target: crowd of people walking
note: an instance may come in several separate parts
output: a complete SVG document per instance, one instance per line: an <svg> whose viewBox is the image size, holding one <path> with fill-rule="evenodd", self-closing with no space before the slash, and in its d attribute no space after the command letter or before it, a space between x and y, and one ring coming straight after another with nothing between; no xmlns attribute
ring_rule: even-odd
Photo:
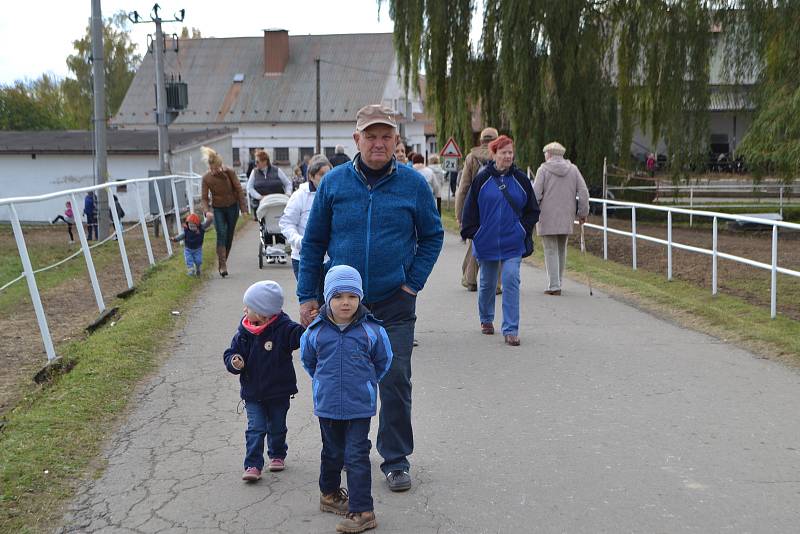
<svg viewBox="0 0 800 534"><path fill-rule="evenodd" d="M270 195L289 195L279 227L290 250L300 312L294 321L284 310L283 287L271 280L254 283L243 296L244 313L223 359L227 370L239 376L247 420L242 480L259 481L263 469L280 472L287 468L287 417L291 396L298 392L291 353L299 349L301 363L312 379L311 395L321 435L320 510L346 516L337 526L338 532L360 532L377 526L371 490L369 431L372 417L378 415L377 450L382 459L380 467L390 491L405 491L413 486L410 457L414 449L411 376L417 297L423 289L442 248L441 195L450 186L437 160L408 152L399 138L394 111L381 105L368 105L358 111L353 139L358 150L351 160L338 146L332 161L319 153L303 161L304 182L294 191L293 183L260 150L244 191L216 152L206 149L209 170L204 177L201 204L207 222L201 225L197 215L183 228L185 240L215 222L219 271L224 278L238 212L246 213L245 190L254 201L253 210ZM467 248L462 268L462 286L477 293L477 320L482 334L493 335L497 294L502 294L502 335L506 346L520 346L520 271L522 259L533 253L535 229L541 238L548 278L547 295L561 295L567 242L576 215L582 224L588 213L588 190L577 167L564 158L566 149L556 141L543 147L544 161L533 180L515 164L515 140L487 127L480 134L480 145L469 152L457 187L455 216ZM342 471L346 470L347 490L341 486Z"/></svg>

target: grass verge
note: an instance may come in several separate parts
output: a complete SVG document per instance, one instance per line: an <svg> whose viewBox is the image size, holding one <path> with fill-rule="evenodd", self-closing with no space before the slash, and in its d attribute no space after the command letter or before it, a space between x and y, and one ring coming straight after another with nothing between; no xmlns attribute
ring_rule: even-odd
<svg viewBox="0 0 800 534"><path fill-rule="evenodd" d="M182 253L149 268L133 297L119 303L120 318L113 326L107 325L87 338L59 346L56 350L63 359L76 362L71 372L28 394L9 415L0 435L0 532L48 532L63 514L63 504L73 495L75 480L80 479L96 457L140 379L157 367L162 359L159 349L166 343L179 318L170 312L181 308L200 284L199 280L185 275ZM211 266L214 259L213 236L207 236L204 257L205 266Z"/></svg>
<svg viewBox="0 0 800 534"><path fill-rule="evenodd" d="M771 320L768 307L755 306L735 297L722 294L713 297L708 290L680 280L667 281L664 275L639 270L634 272L629 266L622 265L588 254L582 255L578 247L571 246L568 255L567 269L572 278L585 283L590 276L594 287L645 310L688 327L743 346L761 356L779 360L794 366L800 365L800 322L779 315ZM448 230L457 233L458 228L452 213L443 210L442 222ZM535 254L526 260L539 267L543 267L543 256L541 243L537 238Z"/></svg>

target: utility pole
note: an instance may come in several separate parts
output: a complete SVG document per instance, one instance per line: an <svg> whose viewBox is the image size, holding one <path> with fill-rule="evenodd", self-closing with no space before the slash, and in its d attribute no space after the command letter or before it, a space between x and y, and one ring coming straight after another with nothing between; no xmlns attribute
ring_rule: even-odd
<svg viewBox="0 0 800 534"><path fill-rule="evenodd" d="M315 154L321 154L321 112L320 75L320 59L318 56L315 60L316 64L316 149Z"/></svg>
<svg viewBox="0 0 800 534"><path fill-rule="evenodd" d="M107 182L108 173L107 168L106 127L105 69L103 35L103 24L100 0L92 0L92 21L91 25L92 57L93 91L93 114L95 155L94 184L99 185ZM109 235L108 196L101 193L96 194L97 202L95 213L97 224L97 238L104 239ZM76 211L80 208L73 206Z"/></svg>
<svg viewBox="0 0 800 534"><path fill-rule="evenodd" d="M153 51L155 64L156 86L156 120L158 132L159 168L164 175L170 174L168 125L170 121L167 114L167 102L164 69L164 38L161 25L165 22L183 22L185 15L185 10L181 9L174 19L164 20L159 15L160 6L156 3L151 10L150 20L156 27L156 33L153 42ZM134 23L148 23L142 19L136 10L128 18Z"/></svg>

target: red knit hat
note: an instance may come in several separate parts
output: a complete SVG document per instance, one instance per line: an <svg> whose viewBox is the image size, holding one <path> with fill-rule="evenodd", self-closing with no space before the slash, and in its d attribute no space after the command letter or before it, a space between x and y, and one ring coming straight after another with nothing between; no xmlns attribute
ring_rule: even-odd
<svg viewBox="0 0 800 534"><path fill-rule="evenodd" d="M192 223L196 225L200 225L200 220L198 215L195 213L190 213L186 218L186 222L188 223Z"/></svg>
<svg viewBox="0 0 800 534"><path fill-rule="evenodd" d="M499 150L505 147L505 146L513 144L513 139L506 135L502 135L493 141L489 143L488 147L491 153L495 154Z"/></svg>

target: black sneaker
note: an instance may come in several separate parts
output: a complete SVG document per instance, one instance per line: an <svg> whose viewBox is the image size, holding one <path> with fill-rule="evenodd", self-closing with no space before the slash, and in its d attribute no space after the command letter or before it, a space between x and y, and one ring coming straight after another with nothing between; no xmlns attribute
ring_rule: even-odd
<svg viewBox="0 0 800 534"><path fill-rule="evenodd" d="M411 478L409 472L402 470L394 470L386 474L386 479L390 490L396 492L404 491L411 488Z"/></svg>

